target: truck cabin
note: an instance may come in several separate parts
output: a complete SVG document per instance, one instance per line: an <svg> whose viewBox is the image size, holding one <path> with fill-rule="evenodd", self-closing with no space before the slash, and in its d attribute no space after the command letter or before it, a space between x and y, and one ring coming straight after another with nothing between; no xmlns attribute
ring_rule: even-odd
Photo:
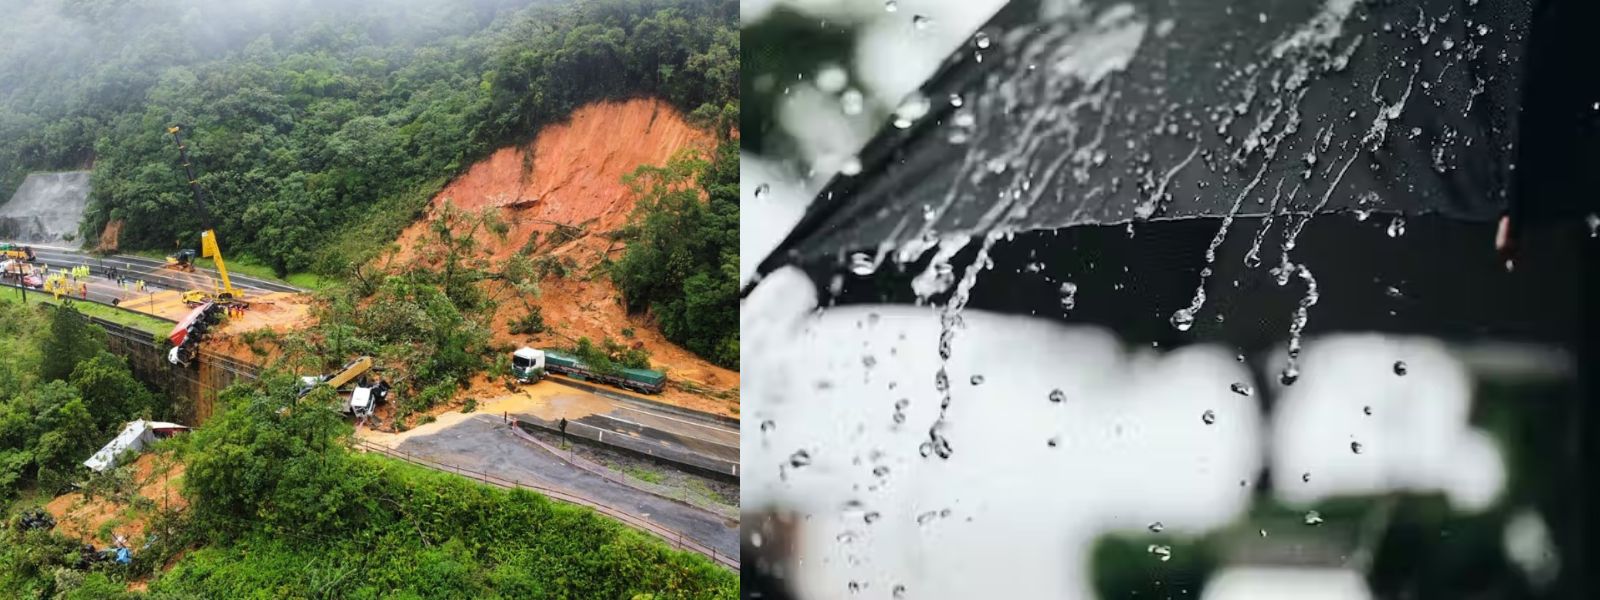
<svg viewBox="0 0 1600 600"><path fill-rule="evenodd" d="M541 376L546 367L546 356L544 351L527 347L523 347L513 352L512 363L513 373L521 380L526 381L535 380Z"/></svg>

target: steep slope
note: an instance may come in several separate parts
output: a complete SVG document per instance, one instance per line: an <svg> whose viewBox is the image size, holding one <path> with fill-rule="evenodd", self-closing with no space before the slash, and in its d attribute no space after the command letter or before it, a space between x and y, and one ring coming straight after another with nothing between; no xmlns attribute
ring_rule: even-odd
<svg viewBox="0 0 1600 600"><path fill-rule="evenodd" d="M496 341L545 347L569 345L581 336L598 341L608 337L649 350L653 363L675 382L660 399L695 409L737 415L738 373L716 366L666 341L645 316L627 314L618 291L599 266L606 257L619 258L625 245L607 235L626 226L637 200L621 179L641 165L662 165L681 151L711 151L715 142L711 134L691 127L675 109L656 99L589 104L575 112L567 122L544 128L531 145L504 148L466 171L432 200L427 218L408 228L399 238L400 260L406 261L445 204L468 211L496 210L510 228L504 241L489 235L480 236L485 252L500 261L531 245L534 260L564 265L541 279L539 298L502 297L494 322ZM531 336L510 334L508 323L526 313L522 300L540 307L549 332Z"/></svg>

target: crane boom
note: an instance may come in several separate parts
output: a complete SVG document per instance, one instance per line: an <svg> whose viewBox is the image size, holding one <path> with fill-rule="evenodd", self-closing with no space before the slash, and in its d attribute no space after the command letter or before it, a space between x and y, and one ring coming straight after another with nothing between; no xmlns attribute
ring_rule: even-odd
<svg viewBox="0 0 1600 600"><path fill-rule="evenodd" d="M197 213L205 230L201 233L201 257L211 258L215 264L222 284L216 295L217 301L224 304L231 304L243 299L243 295L232 286L212 222L204 200L204 193L187 152L187 146L182 137L183 125L174 125L167 130L172 135L179 152L179 158L192 194Z"/></svg>

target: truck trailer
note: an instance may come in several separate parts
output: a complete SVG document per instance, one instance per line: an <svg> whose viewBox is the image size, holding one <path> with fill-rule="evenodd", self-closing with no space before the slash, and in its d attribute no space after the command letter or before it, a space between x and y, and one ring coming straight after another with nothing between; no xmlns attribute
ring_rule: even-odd
<svg viewBox="0 0 1600 600"><path fill-rule="evenodd" d="M556 351L544 350L545 367L549 372L563 374L584 380L595 381L643 393L655 394L664 390L667 377L663 372L652 370L623 368L614 373L603 373L595 370L573 356Z"/></svg>

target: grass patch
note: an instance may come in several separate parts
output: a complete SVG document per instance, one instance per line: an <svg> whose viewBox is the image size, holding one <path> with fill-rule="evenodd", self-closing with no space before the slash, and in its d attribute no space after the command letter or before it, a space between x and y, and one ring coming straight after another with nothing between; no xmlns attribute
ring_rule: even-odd
<svg viewBox="0 0 1600 600"><path fill-rule="evenodd" d="M154 317L90 302L79 301L72 303L74 307L86 316L97 318L157 335L164 335L172 330L173 323ZM27 304L47 304L59 306L63 303L57 301L49 294L31 290L27 295ZM16 287L0 287L0 302L21 303L22 299Z"/></svg>
<svg viewBox="0 0 1600 600"><path fill-rule="evenodd" d="M652 484L661 484L664 480L664 475L657 471L645 468L637 467L623 467L622 471L629 476Z"/></svg>

